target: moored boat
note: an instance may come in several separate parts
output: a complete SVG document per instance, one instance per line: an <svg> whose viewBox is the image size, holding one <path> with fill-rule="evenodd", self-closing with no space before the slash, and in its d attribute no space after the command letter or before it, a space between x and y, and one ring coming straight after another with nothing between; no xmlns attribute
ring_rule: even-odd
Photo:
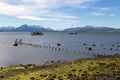
<svg viewBox="0 0 120 80"><path fill-rule="evenodd" d="M31 32L31 35L43 35L43 33L41 32Z"/></svg>
<svg viewBox="0 0 120 80"><path fill-rule="evenodd" d="M71 32L68 34L78 34L78 32Z"/></svg>

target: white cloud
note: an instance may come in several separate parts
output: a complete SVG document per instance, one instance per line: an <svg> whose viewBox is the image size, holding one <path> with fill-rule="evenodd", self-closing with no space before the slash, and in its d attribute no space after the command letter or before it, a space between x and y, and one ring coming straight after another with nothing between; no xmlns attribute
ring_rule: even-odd
<svg viewBox="0 0 120 80"><path fill-rule="evenodd" d="M74 23L78 23L80 21L74 20L67 20L67 22Z"/></svg>
<svg viewBox="0 0 120 80"><path fill-rule="evenodd" d="M8 3L0 2L0 14L11 15L13 16L16 15L14 16L22 14L26 12L26 8L24 6L20 5L17 6L16 4L16 6L7 4Z"/></svg>
<svg viewBox="0 0 120 80"><path fill-rule="evenodd" d="M54 15L54 17L59 18L65 18L70 19L74 19L78 18L78 17L70 15L60 14L56 14L58 15Z"/></svg>
<svg viewBox="0 0 120 80"><path fill-rule="evenodd" d="M39 20L37 21L41 20L45 20L56 21L62 21L60 19L56 19L48 18L43 18L32 16L28 16L22 15L24 16L18 16L16 17L22 19L35 20Z"/></svg>
<svg viewBox="0 0 120 80"><path fill-rule="evenodd" d="M69 19L74 19L79 18L73 15L69 15L69 13L64 12L64 14L61 14L55 10L58 10L63 9L65 7L69 8L74 7L74 8L80 6L84 6L85 8L84 4L86 3L98 1L99 0L73 0L75 1L71 0L10 0L12 1L8 0L1 0L0 3L0 14L3 14L17 17L18 18L23 19L23 18L34 20L53 20L57 21L58 20L59 22L59 19L55 19L57 18L64 19L64 18ZM44 18L39 18L39 16L46 17ZM26 16L23 16L24 15ZM47 17L49 18L46 18Z"/></svg>
<svg viewBox="0 0 120 80"><path fill-rule="evenodd" d="M99 0L73 0L75 1L71 0L21 0L24 2L22 3L28 4L32 3L33 5L39 7L37 8L46 9L57 9L65 6L70 7L71 7L84 4L85 3L97 1Z"/></svg>
<svg viewBox="0 0 120 80"><path fill-rule="evenodd" d="M111 14L108 16L113 16L111 17L117 16L115 14Z"/></svg>
<svg viewBox="0 0 120 80"><path fill-rule="evenodd" d="M98 12L94 12L89 14L92 14L90 15L97 16L104 16L104 15L113 17L117 15L113 14L107 14Z"/></svg>
<svg viewBox="0 0 120 80"><path fill-rule="evenodd" d="M90 13L94 16L101 16L106 15L104 13L96 12L92 12L94 13Z"/></svg>
<svg viewBox="0 0 120 80"><path fill-rule="evenodd" d="M100 8L101 11L107 11L111 9L107 7L106 7Z"/></svg>

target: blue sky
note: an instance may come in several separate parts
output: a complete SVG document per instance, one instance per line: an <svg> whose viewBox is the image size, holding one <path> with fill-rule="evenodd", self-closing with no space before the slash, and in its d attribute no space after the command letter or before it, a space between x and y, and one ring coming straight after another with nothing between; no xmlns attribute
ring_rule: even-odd
<svg viewBox="0 0 120 80"><path fill-rule="evenodd" d="M87 25L95 26L99 27L104 26L109 27L120 28L120 0L0 0L0 25L1 27L6 26L19 26L23 24L36 25L40 25L44 27L49 27L55 29L62 29L72 27L81 27Z"/></svg>

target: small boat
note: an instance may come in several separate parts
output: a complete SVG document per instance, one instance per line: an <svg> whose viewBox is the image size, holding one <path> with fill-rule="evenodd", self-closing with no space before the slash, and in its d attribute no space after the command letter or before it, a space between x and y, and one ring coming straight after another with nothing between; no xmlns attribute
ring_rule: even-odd
<svg viewBox="0 0 120 80"><path fill-rule="evenodd" d="M31 32L31 35L43 35L43 33L41 32Z"/></svg>
<svg viewBox="0 0 120 80"><path fill-rule="evenodd" d="M68 34L78 34L78 32L71 32Z"/></svg>

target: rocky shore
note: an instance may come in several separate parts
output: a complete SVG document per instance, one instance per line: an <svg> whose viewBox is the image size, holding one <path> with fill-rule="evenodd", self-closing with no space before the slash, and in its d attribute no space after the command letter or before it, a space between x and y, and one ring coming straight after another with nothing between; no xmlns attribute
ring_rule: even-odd
<svg viewBox="0 0 120 80"><path fill-rule="evenodd" d="M46 65L46 64L41 66L32 64L22 65L23 64L18 65L14 65L7 67L1 67L0 70L0 80L120 80L120 55L115 55L111 56L111 55L109 56L100 56L95 58L91 58L76 60L72 62L62 62L64 63L56 62L52 62L52 64Z"/></svg>

